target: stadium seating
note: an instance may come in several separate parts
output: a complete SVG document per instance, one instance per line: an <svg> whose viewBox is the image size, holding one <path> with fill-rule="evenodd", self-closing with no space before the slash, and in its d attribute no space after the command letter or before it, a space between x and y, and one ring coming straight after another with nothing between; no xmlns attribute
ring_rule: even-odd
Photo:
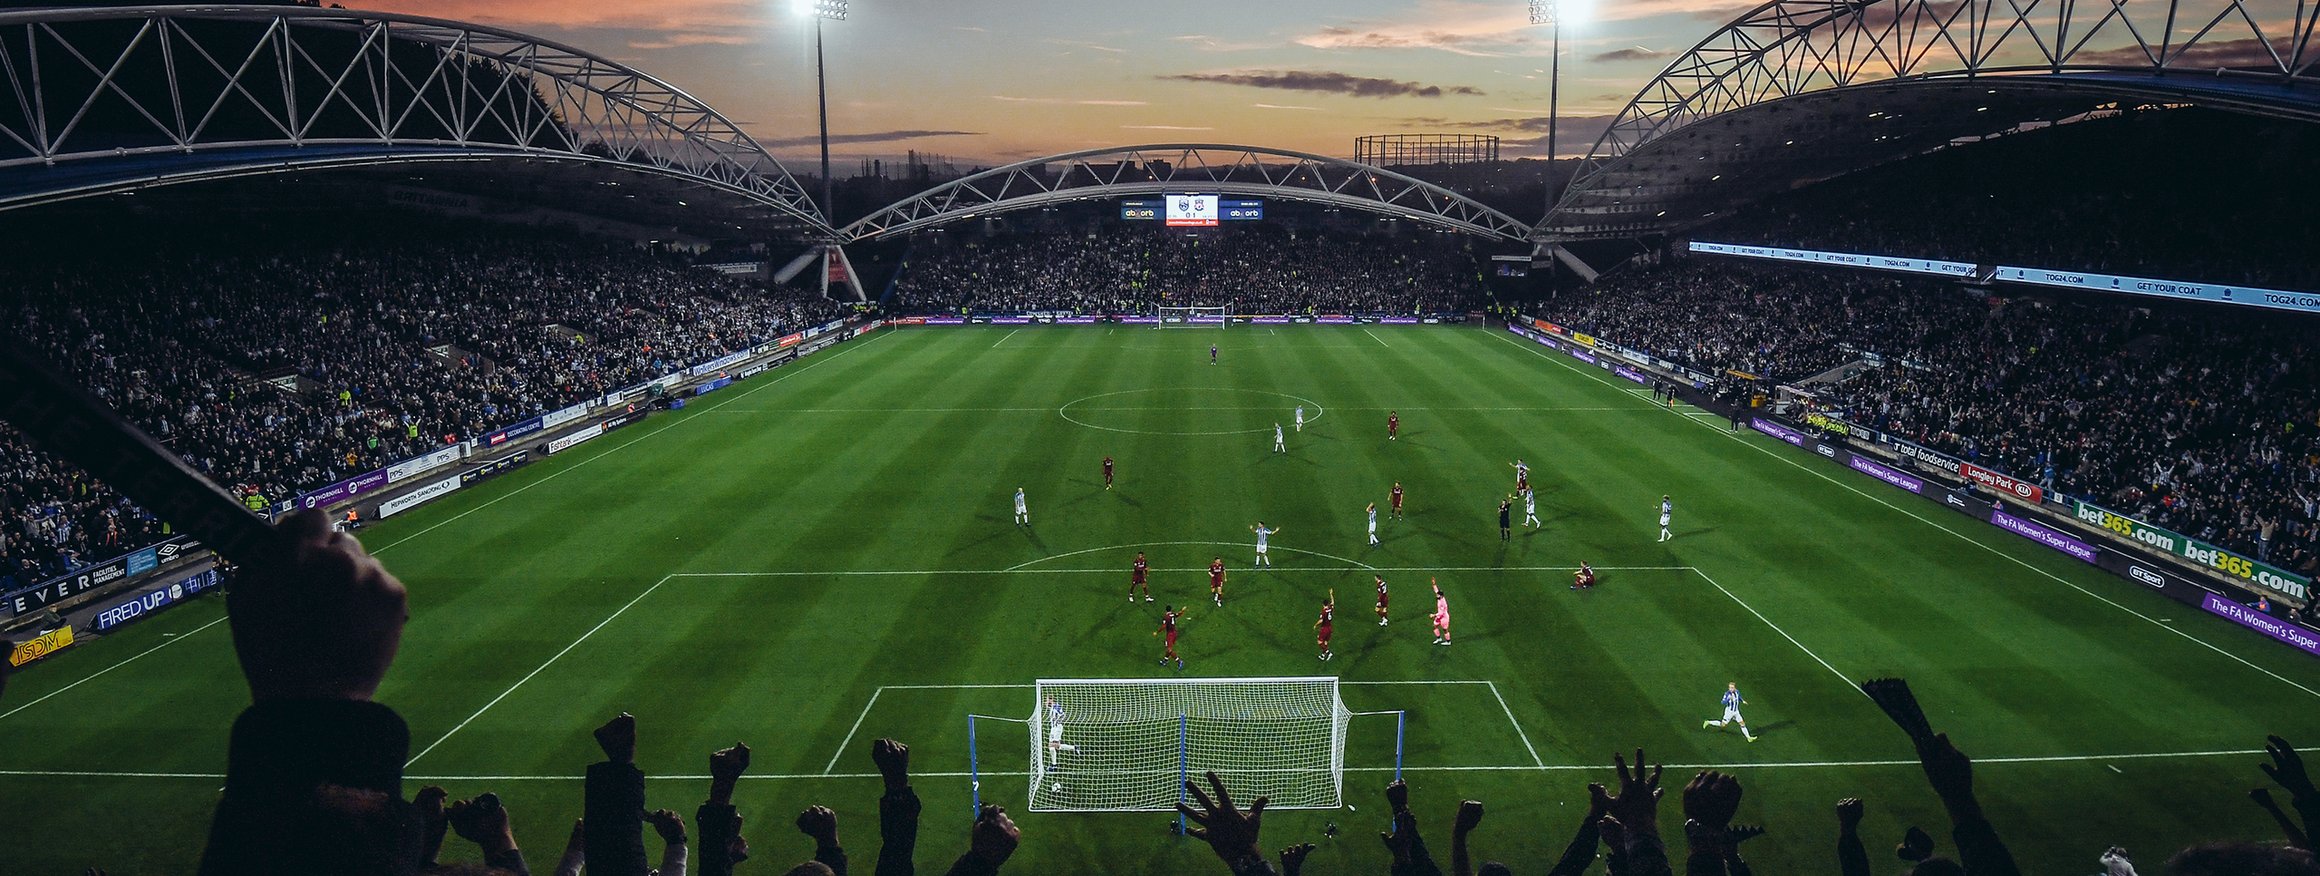
<svg viewBox="0 0 2320 876"><path fill-rule="evenodd" d="M2320 564L2320 357L2308 342L2309 324L2249 310L2200 306L2147 309L2140 300L1984 296L1944 282L1696 260L1621 276L1543 304L1539 316L1712 373L1732 369L1791 382L1873 355L1885 363L1848 380L1814 385L1813 390L1852 420L2308 575Z"/></svg>
<svg viewBox="0 0 2320 876"><path fill-rule="evenodd" d="M1015 233L919 247L897 281L895 309L905 312L954 312L962 308L978 312L1069 311L1083 313L1147 313L1160 304L1225 305L1237 313L1461 313L1477 305L1483 290L1474 256L1461 248L1467 244L1430 234L1373 237L1293 232L1279 224L1205 235L1112 226L1043 233Z"/></svg>
<svg viewBox="0 0 2320 876"><path fill-rule="evenodd" d="M525 418L755 344L847 312L836 302L767 295L758 286L622 245L454 226L425 234L384 235L362 243L286 237L262 256L167 244L93 260L79 254L0 267L0 312L48 357L222 484L253 486L274 501ZM158 524L104 486L0 433L0 585L15 586L152 542Z"/></svg>

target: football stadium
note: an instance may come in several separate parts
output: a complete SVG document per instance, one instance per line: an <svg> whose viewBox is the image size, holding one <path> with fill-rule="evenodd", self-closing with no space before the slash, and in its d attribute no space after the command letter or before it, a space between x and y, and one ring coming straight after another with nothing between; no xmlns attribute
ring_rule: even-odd
<svg viewBox="0 0 2320 876"><path fill-rule="evenodd" d="M13 4L0 13L0 599L0 783L5 873L1112 874L2314 874L2320 800L2300 751L2320 740L2320 231L2320 10L2283 0L2154 0L2081 6L1938 0L1360 2L1125 10L1063 4L408 2L380 6Z"/></svg>

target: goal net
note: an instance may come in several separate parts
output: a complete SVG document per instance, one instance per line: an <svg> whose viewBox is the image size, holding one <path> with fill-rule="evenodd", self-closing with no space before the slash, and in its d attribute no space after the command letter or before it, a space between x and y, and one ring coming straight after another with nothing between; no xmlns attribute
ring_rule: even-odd
<svg viewBox="0 0 2320 876"><path fill-rule="evenodd" d="M1239 801L1269 795L1271 808L1335 808L1341 805L1346 730L1353 714L1343 705L1336 677L1259 678L1040 680L1030 721L1031 765L1030 808L1034 811L1170 811L1184 797L1183 780L1215 770Z"/></svg>
<svg viewBox="0 0 2320 876"><path fill-rule="evenodd" d="M1205 328L1224 328L1230 324L1229 308L1223 306L1161 306L1157 308L1155 327L1160 329Z"/></svg>

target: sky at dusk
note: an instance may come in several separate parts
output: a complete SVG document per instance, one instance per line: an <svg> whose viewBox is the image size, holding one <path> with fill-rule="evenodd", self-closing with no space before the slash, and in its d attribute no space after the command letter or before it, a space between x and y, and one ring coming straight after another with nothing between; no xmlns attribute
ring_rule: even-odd
<svg viewBox="0 0 2320 876"><path fill-rule="evenodd" d="M1479 133L1500 135L1504 157L1542 156L1549 99L1549 28L1529 25L1527 0L1181 0L1136 4L1081 0L852 0L849 20L825 23L833 149L843 174L861 156L892 157L912 148L988 165L1086 148L1158 142L1222 142L1350 156L1355 136L1378 133ZM737 122L797 170L808 171L816 145L811 23L784 0L379 0L363 7L494 24L559 41L633 65L695 95ZM1567 0L1571 22L1563 33L1560 152L1582 155L1614 113L1671 59L1753 4L1723 0Z"/></svg>

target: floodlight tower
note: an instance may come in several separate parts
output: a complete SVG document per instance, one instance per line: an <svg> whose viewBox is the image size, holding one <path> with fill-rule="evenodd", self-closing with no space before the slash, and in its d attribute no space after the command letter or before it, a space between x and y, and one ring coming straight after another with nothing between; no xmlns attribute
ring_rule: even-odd
<svg viewBox="0 0 2320 876"><path fill-rule="evenodd" d="M1562 0L1529 0L1529 20L1532 25L1547 25L1551 27L1550 64L1550 113L1547 137L1549 168L1552 173L1557 155L1557 131L1559 116L1559 73L1560 35L1562 27ZM1559 199L1561 186L1559 182L1548 195L1548 208L1550 212Z"/></svg>
<svg viewBox="0 0 2320 876"><path fill-rule="evenodd" d="M839 222L833 199L832 187L826 81L826 68L824 62L822 24L825 20L844 21L848 16L849 0L797 0L799 11L812 17L815 29L815 59L816 63L822 205L826 219L834 228Z"/></svg>

